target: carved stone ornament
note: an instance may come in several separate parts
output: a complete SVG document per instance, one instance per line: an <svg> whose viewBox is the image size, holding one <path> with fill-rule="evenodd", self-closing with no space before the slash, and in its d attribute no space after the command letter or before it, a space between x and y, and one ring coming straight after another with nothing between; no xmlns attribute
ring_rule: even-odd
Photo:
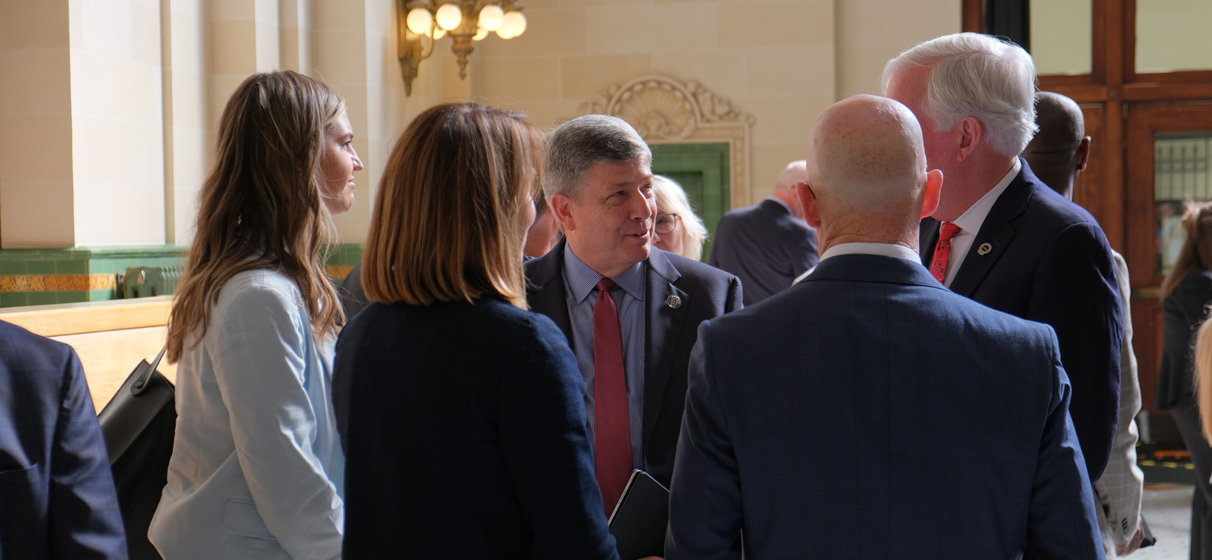
<svg viewBox="0 0 1212 560"><path fill-rule="evenodd" d="M750 146L750 130L756 119L736 108L731 101L694 82L683 83L666 76L649 75L637 78L620 85L612 85L596 99L581 105L581 114L607 114L620 117L632 125L649 144L667 144L728 142L731 174L730 184L732 208L748 205Z"/></svg>

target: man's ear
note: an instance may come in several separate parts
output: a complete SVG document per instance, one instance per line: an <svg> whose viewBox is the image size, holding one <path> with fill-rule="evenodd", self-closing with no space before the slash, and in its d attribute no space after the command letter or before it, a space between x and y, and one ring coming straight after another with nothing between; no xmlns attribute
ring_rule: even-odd
<svg viewBox="0 0 1212 560"><path fill-rule="evenodd" d="M927 172L924 200L921 215L923 219L930 216L938 208L943 180L943 171L936 169Z"/></svg>
<svg viewBox="0 0 1212 560"><path fill-rule="evenodd" d="M551 196L549 203L550 209L552 214L560 225L563 231L567 232L575 230L575 225L571 211L572 200L567 196L561 193L556 193Z"/></svg>
<svg viewBox="0 0 1212 560"><path fill-rule="evenodd" d="M964 161L976 150L983 138L984 130L982 123L974 117L965 117L953 129L955 140L958 144L957 149L959 161Z"/></svg>
<svg viewBox="0 0 1212 560"><path fill-rule="evenodd" d="M815 194L807 183L803 182L796 183L795 193L797 193L802 210L804 219L811 227L819 229L821 222Z"/></svg>
<svg viewBox="0 0 1212 560"><path fill-rule="evenodd" d="M1091 146L1091 136L1085 136L1079 145L1076 154L1076 172L1084 172L1087 166Z"/></svg>

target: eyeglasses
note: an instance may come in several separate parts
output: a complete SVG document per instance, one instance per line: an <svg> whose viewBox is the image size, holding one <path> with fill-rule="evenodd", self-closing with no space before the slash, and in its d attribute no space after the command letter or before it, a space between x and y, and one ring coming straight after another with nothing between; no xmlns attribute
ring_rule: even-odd
<svg viewBox="0 0 1212 560"><path fill-rule="evenodd" d="M659 234L670 234L677 226L678 214L661 214L657 216L654 229Z"/></svg>

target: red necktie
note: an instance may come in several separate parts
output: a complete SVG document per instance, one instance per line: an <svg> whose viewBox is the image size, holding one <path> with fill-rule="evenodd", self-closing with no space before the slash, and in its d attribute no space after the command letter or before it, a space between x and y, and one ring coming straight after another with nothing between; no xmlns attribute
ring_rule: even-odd
<svg viewBox="0 0 1212 560"><path fill-rule="evenodd" d="M622 338L617 308L609 290L616 284L609 278L603 278L598 284L598 293L594 309L594 396L596 471L607 517L611 513L626 484L632 469L632 453Z"/></svg>
<svg viewBox="0 0 1212 560"><path fill-rule="evenodd" d="M952 238L960 232L961 228L953 223L949 222L943 222L939 239L935 249L932 264L930 269L933 276L941 283L945 283L946 274L948 266L951 249L951 244Z"/></svg>

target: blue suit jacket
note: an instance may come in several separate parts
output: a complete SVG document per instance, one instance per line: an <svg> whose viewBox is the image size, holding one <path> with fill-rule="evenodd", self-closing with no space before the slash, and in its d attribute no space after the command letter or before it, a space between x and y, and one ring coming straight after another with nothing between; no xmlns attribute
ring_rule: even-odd
<svg viewBox="0 0 1212 560"><path fill-rule="evenodd" d="M717 224L710 264L737 275L741 280L744 290L744 305L753 305L791 286L793 280L818 263L816 231L803 220L796 217L777 201L767 199L756 205L728 211Z"/></svg>
<svg viewBox="0 0 1212 560"><path fill-rule="evenodd" d="M1041 182L1033 173L1026 161L1022 161L1022 170L993 205L951 285L951 290L995 309L1052 326L1060 343L1062 361L1075 389L1070 409L1084 452L1092 482L1099 479L1109 458L1119 413L1121 347L1123 339L1123 317L1113 258L1103 231L1091 215ZM931 262L940 227L935 219L922 221L921 248L924 263ZM989 251L982 255L981 247L987 243Z"/></svg>
<svg viewBox="0 0 1212 560"><path fill-rule="evenodd" d="M692 361L686 411L673 482L666 555L669 560L739 558L741 529L748 558L1019 558L1023 551L1040 558L1101 558L1103 554L1091 490L1067 408L1070 391L1051 329L989 309L945 290L921 265L907 260L871 255L841 255L824 260L805 281L761 304L703 324Z"/></svg>
<svg viewBox="0 0 1212 560"><path fill-rule="evenodd" d="M669 485L684 407L684 399L687 385L686 374L691 350L697 338L697 327L703 321L743 307L740 281L734 275L653 247L648 261L646 285L646 317L643 429L645 470L663 484ZM571 347L573 340L563 277L564 239L545 256L527 262L528 302L532 311L547 315L563 330ZM667 304L669 296L677 296L680 303L676 308Z"/></svg>
<svg viewBox="0 0 1212 560"><path fill-rule="evenodd" d="M124 530L105 445L85 376L75 352L68 346L33 334L9 323L0 322L0 558L26 559L126 559L127 553Z"/></svg>

